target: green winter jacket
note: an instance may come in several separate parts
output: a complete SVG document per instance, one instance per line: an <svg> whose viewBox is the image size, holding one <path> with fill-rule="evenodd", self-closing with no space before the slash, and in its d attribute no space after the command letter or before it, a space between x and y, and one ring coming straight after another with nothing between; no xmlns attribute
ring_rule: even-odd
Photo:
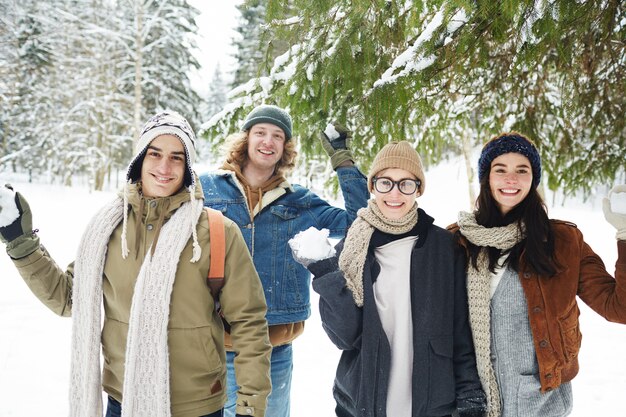
<svg viewBox="0 0 626 417"><path fill-rule="evenodd" d="M222 409L226 399L225 358L222 323L215 311L213 299L206 283L210 258L208 220L203 212L197 225L198 241L202 249L202 256L197 263L188 262L192 256L192 240L188 242L181 255L171 297L168 342L170 362L171 417L198 417ZM125 261L121 255L122 223L115 229L109 241L103 279L104 323L101 340L104 359L103 378L103 390L118 401L122 401L125 356L128 326L134 287L142 262L159 228L160 216L165 223L181 205L189 200L189 193L184 189L173 196L150 199L142 197L134 185L127 190L130 207L127 228L129 255ZM271 349L267 334L266 305L260 281L238 226L225 217L226 247L225 281L220 300L225 318L230 323L234 348L238 353L235 362L239 390L237 404L237 414L263 417L271 385L269 374L269 360ZM42 247L31 255L14 261L26 284L43 303L58 315L71 316L73 263L64 272ZM195 198L204 198L198 185Z"/></svg>

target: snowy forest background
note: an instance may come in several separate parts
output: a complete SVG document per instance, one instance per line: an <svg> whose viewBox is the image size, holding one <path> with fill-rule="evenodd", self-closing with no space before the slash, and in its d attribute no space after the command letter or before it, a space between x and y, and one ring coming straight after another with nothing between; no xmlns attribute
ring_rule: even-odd
<svg viewBox="0 0 626 417"><path fill-rule="evenodd" d="M290 108L301 157L292 179L330 197L337 190L331 167L316 138L329 120L339 120L353 128L356 160L365 172L377 150L392 139L412 141L425 160L428 190L419 203L442 227L454 221L457 210L468 208L478 186L474 170L481 144L498 132L515 129L527 134L537 142L544 163L542 186L552 217L575 221L612 273L616 258L614 232L601 215L600 199L613 184L625 182L626 140L626 4L619 0L237 0L228 5L238 10L231 64L217 65L205 85L194 84L194 74L202 65L197 52L217 53L216 35L199 40L198 17L227 3L205 0L0 0L0 183L11 182L29 199L43 241L61 266L71 262L82 230L97 208L113 196L123 180L137 132L144 120L160 109L171 108L185 115L200 135L198 172L214 167L220 159L217 151L226 134L238 129L245 114L256 104L269 103ZM66 415L71 321L56 318L31 294L6 256L0 256L0 384L0 416ZM576 404L573 416L622 415L626 368L623 353L626 337L623 327L605 321L581 304L581 323L584 336L580 374L574 381ZM313 314L302 337L296 340L292 409L296 417L332 415L333 402L330 390L339 353L323 332L313 295Z"/></svg>
<svg viewBox="0 0 626 417"><path fill-rule="evenodd" d="M354 149L359 163L366 170L375 152L391 139L405 139L413 142L429 166L462 154L465 159L471 201L474 195L472 150L496 133L515 129L526 133L538 143L544 163L544 188L589 196L597 185L623 181L626 156L625 98L626 78L626 5L620 0L575 1L571 0L426 0L422 1L396 0L252 0L235 2L240 13L233 42L235 66L217 67L203 94L190 85L189 73L200 65L192 52L197 51L197 9L184 0L0 0L0 171L25 172L34 180L69 185L83 177L94 190L118 186L130 155L132 144L143 121L158 110L171 107L187 117L201 137L201 160L216 160L218 146L227 134L238 129L244 115L255 105L263 102L288 107L293 116L303 162L296 173L307 182L330 179L332 171L315 138L328 120L339 120L354 128Z"/></svg>

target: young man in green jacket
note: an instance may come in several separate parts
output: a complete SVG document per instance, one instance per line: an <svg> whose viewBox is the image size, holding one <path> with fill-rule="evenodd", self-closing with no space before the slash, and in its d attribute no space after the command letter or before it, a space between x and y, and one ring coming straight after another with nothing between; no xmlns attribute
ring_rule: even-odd
<svg viewBox="0 0 626 417"><path fill-rule="evenodd" d="M166 111L153 116L145 125L127 172L127 184L117 197L95 215L84 233L75 262L64 271L52 259L33 230L30 208L22 195L2 187L0 202L0 237L24 280L36 296L57 315L73 317L70 393L70 415L75 417L102 416L102 389L108 394L107 417L129 416L176 417L221 416L226 397L224 330L206 281L210 262L208 217L203 207L203 193L192 167L195 157L195 136L187 121L176 112ZM269 375L269 356L271 351L265 317L266 305L261 284L239 229L232 221L225 219L225 281L220 297L223 315L230 324L233 345L238 354L235 363L238 373L237 415L264 416L271 385ZM104 362L100 363L101 348Z"/></svg>

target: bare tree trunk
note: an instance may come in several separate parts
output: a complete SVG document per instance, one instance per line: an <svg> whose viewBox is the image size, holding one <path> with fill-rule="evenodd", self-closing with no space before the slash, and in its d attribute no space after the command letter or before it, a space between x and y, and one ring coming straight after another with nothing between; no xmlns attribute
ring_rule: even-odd
<svg viewBox="0 0 626 417"><path fill-rule="evenodd" d="M476 195L472 185L474 180L474 170L472 167L472 148L470 139L467 134L461 134L462 147L462 151L465 162L466 170L468 181L468 187L470 203L470 210L473 210L476 199Z"/></svg>
<svg viewBox="0 0 626 417"><path fill-rule="evenodd" d="M136 0L135 5L135 17L136 21L135 46L135 64L134 99L134 118L133 135L134 143L138 142L142 119L142 88L143 46L142 29L143 31L143 14L142 3L140 0Z"/></svg>

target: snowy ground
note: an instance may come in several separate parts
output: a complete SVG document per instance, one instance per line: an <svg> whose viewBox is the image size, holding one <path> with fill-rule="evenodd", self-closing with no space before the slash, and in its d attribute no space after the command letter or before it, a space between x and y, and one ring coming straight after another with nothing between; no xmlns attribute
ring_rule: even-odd
<svg viewBox="0 0 626 417"><path fill-rule="evenodd" d="M0 255L0 417L63 416L68 415L68 387L71 321L56 316L45 308L30 292L5 254ZM574 417L592 417L608 415L625 415L623 397L626 387L626 361L623 356L626 345L626 327L606 322L581 303L583 342L580 358L581 372L574 382ZM27 183L0 173L0 184L11 181L27 198L34 212L34 226L39 229L42 241L61 266L72 261L82 231L91 215L112 196L112 192L88 192L84 187L66 187ZM332 416L334 405L331 388L339 353L329 341L321 328L317 307L317 299L313 293L313 315L307 323L305 334L294 342L295 366L292 395L292 413L293 417ZM458 164L445 164L428 171L425 195L419 200L420 206L435 218L437 224L444 226L454 221L458 210L469 208L463 169ZM602 256L612 274L616 258L614 231L604 220L598 198L585 203L569 200L564 206L550 207L551 217L566 219L577 223L589 244Z"/></svg>

